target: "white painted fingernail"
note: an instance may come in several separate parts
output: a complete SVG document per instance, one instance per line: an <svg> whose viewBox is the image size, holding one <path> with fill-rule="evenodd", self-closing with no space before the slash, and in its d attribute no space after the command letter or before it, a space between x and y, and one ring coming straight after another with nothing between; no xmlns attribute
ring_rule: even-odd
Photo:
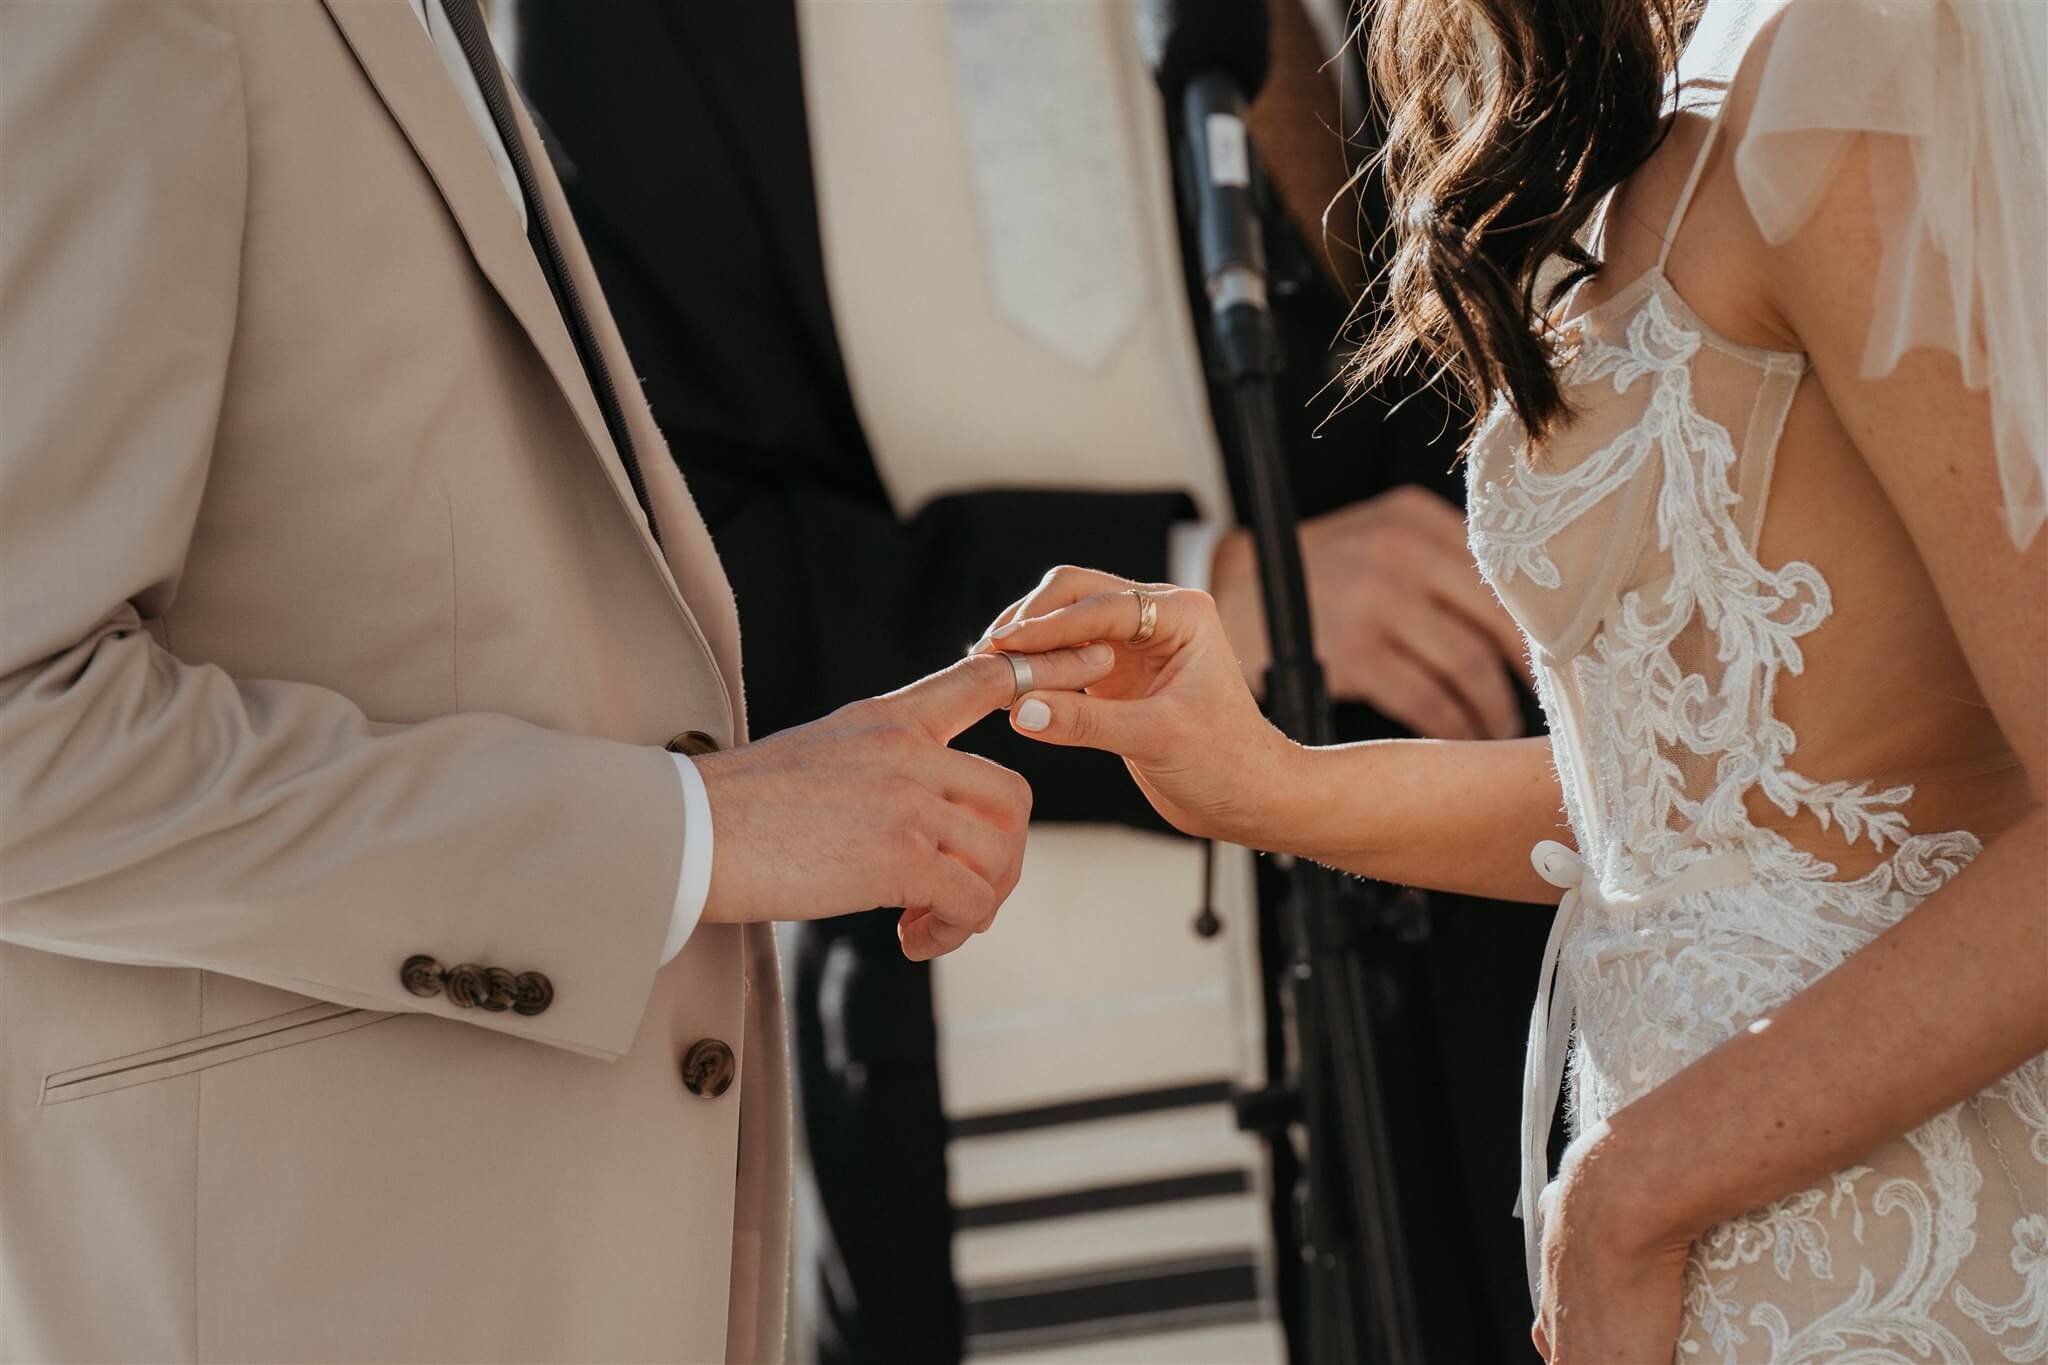
<svg viewBox="0 0 2048 1365"><path fill-rule="evenodd" d="M991 632L989 638L993 640L999 640L1007 638L1019 630L1023 622L1012 622Z"/></svg>
<svg viewBox="0 0 2048 1365"><path fill-rule="evenodd" d="M1094 643L1080 649L1080 657L1085 663L1095 666L1106 665L1114 660L1114 651L1108 644Z"/></svg>
<svg viewBox="0 0 2048 1365"><path fill-rule="evenodd" d="M1036 732L1044 730L1049 725L1051 718L1050 708L1045 702L1036 698L1029 698L1017 707L1014 713L1015 722L1020 729Z"/></svg>

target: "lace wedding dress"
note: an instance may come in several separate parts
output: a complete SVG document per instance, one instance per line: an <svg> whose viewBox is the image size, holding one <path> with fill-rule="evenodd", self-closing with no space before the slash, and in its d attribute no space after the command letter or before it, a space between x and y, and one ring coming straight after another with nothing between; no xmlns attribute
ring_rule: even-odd
<svg viewBox="0 0 2048 1365"><path fill-rule="evenodd" d="M1505 406L1488 418L1469 453L1471 544L1482 570L1522 626L1531 647L1577 851L1539 845L1537 870L1564 891L1531 1037L1524 1131L1524 1208L1545 1179L1544 1138L1570 1050L1574 1129L1612 1114L1792 997L1938 891L2025 807L2024 776L1984 704L1907 536L1867 472L1841 442L1782 440L1799 403L1816 404L1805 357L1733 343L1702 322L1666 275L1671 248L1722 128L1717 113L1652 269L1569 318L1563 380L1574 418L1536 450ZM2037 1057L1996 1085L1821 1181L1714 1229L1693 1247L1686 1283L1680 1361L1994 1362L2048 1360L2048 1057ZM1863 58L1833 78L1874 81L1948 60L1981 85L1982 58L1945 5L1808 1L1775 26L1706 22L1736 57L1757 32L1773 34L1764 84L1732 161L1759 222L1772 232L1768 183L1788 168L1773 158L1773 82L1825 80L1829 54ZM1997 326L1951 312L1946 327L1978 345L1972 382L1991 390L2015 538L2039 526L2039 370L2012 369ZM1901 212L1907 233L1948 232L1947 268L1975 272L1951 297L1978 308L1998 263L1960 250L1969 230ZM1904 340L1888 353L1873 337L1872 373L1931 335L1928 310L1888 295L1880 280L1879 322Z"/></svg>

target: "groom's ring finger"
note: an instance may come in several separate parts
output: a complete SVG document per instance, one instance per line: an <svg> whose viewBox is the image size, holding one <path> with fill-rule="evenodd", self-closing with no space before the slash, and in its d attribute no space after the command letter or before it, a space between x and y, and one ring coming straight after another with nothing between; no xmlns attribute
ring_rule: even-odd
<svg viewBox="0 0 2048 1365"><path fill-rule="evenodd" d="M1014 691L1005 706L1014 706L1018 700L1031 691L1077 691L1097 683L1112 670L1116 656L1109 644L1097 642L1084 646L1042 650L1013 648L1009 640L998 643L999 655L1009 663Z"/></svg>

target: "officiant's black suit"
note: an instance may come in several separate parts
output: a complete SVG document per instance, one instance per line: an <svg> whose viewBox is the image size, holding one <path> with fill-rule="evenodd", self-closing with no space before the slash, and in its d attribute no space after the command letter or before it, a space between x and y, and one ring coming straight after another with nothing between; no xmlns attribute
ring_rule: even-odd
<svg viewBox="0 0 2048 1365"><path fill-rule="evenodd" d="M792 7L788 0L613 0L593 5L524 0L516 7L520 81L557 153L570 202L652 407L713 535L740 605L751 728L764 735L897 685L956 658L993 614L1057 562L1081 563L1146 581L1165 578L1168 527L1195 514L1181 493L994 491L939 499L906 523L893 513L862 432L829 312ZM825 1321L815 1325L824 1360L910 1362L958 1357L962 1322L949 1271L943 1144L928 969L901 958L892 911L800 926L791 996L802 1111L831 1238L816 1274ZM1392 1061L1407 1196L1417 1213L1416 1270L1432 1294L1433 1359L1527 1358L1527 1308L1512 1203L1521 1041L1548 916L1524 907L1443 904L1430 942L1388 964L1404 1008ZM1358 403L1310 438L1328 405L1326 348L1346 309L1276 214L1280 315L1295 362L1282 401L1304 516L1415 481L1457 498L1457 421L1426 396L1390 418L1386 403ZM961 742L1026 774L1036 791L1035 818L1160 826L1114 758L1024 742L996 716ZM1349 739L1399 732L1360 707L1339 718ZM820 976L840 973L833 1016L820 1012Z"/></svg>

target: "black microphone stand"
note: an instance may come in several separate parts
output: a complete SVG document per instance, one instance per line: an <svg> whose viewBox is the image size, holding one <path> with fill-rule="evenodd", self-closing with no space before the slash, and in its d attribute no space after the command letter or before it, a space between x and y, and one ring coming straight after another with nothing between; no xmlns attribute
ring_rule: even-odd
<svg viewBox="0 0 2048 1365"><path fill-rule="evenodd" d="M1361 936L1376 931L1388 912L1365 887L1304 858L1288 866L1289 890L1281 909L1286 962L1266 983L1280 995L1278 1017L1286 1022L1286 1072L1259 1091L1235 1095L1240 1127L1262 1131L1282 1171L1296 1163L1281 1156L1301 1147L1291 1229L1277 1229L1283 1249L1291 1239L1301 1258L1299 1313L1307 1365L1423 1365L1400 1213L1388 1119L1373 1040L1372 999L1359 951ZM1266 683L1268 713L1281 731L1307 745L1327 745L1335 739L1329 695L1314 643L1294 498L1284 458L1274 388L1280 349L1265 295L1264 265L1254 217L1221 230L1197 212L1195 225L1211 306L1211 379L1226 397L1229 421L1221 433L1239 454L1271 651ZM1196 75L1176 111L1185 185L1208 183L1211 138L1196 135L1218 113L1242 118L1242 102L1227 80ZM1242 233L1249 222L1249 242L1220 241Z"/></svg>

